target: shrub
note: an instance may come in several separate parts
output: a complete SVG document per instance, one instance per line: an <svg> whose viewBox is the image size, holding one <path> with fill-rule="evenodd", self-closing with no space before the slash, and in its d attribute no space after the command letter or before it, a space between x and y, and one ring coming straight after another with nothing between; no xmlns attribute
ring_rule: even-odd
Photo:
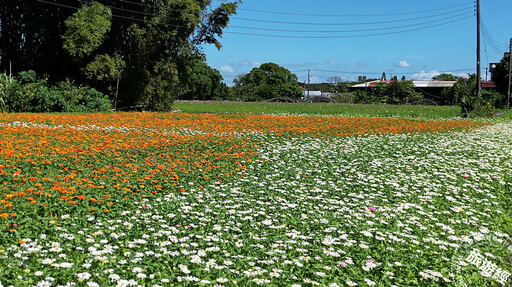
<svg viewBox="0 0 512 287"><path fill-rule="evenodd" d="M60 82L53 86L49 86L47 79L39 79L34 71L26 71L18 74L17 78L4 74L0 74L0 111L7 112L96 112L109 110L110 104L107 96L92 88L79 86L70 81Z"/></svg>

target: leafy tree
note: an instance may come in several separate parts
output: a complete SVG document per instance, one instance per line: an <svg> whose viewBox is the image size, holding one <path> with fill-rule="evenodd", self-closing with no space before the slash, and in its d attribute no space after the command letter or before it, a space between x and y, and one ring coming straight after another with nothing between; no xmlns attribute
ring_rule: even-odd
<svg viewBox="0 0 512 287"><path fill-rule="evenodd" d="M382 82L378 82L371 90L370 95L366 95L366 93L360 93L356 95L356 102L376 103L397 104L404 104L407 98L418 98L422 97L422 94L415 91L415 88L412 81L393 81L390 83Z"/></svg>
<svg viewBox="0 0 512 287"><path fill-rule="evenodd" d="M302 93L297 84L297 76L293 74L287 69L274 63L263 63L260 67L254 68L247 74L240 77L237 80L235 88L235 94L240 95L241 99L245 101L253 101L270 99L279 96L296 98L300 97Z"/></svg>
<svg viewBox="0 0 512 287"><path fill-rule="evenodd" d="M108 32L110 31L112 14L111 10L107 7L97 2L93 2L91 5L87 5L78 10L76 13L65 21L66 29L66 33L62 36L64 49L72 56L80 59L88 55L98 48L104 41Z"/></svg>
<svg viewBox="0 0 512 287"><path fill-rule="evenodd" d="M458 76L448 73L443 73L433 77L432 76L432 80L439 81L457 81L463 77Z"/></svg>
<svg viewBox="0 0 512 287"><path fill-rule="evenodd" d="M468 79L464 78L460 78L451 88L444 89L442 93L444 99L451 104L459 104L461 107L461 113L464 115L475 114L483 116L491 116L494 112L495 104L500 101L500 95L490 91L483 90L479 98L476 94L476 75L472 74Z"/></svg>
<svg viewBox="0 0 512 287"><path fill-rule="evenodd" d="M232 100L234 96L232 92L223 81L223 77L218 70L212 68L205 63L197 59L191 66L187 67L186 77L187 81L187 90L185 94L179 98L181 99L194 100Z"/></svg>
<svg viewBox="0 0 512 287"><path fill-rule="evenodd" d="M508 91L509 77L508 79L509 67L509 54L505 54L500 63L496 66L495 70L492 74L492 80L496 85L497 91L504 95L507 95Z"/></svg>
<svg viewBox="0 0 512 287"><path fill-rule="evenodd" d="M126 64L124 60L117 53L112 57L107 54L102 55L98 55L95 60L89 63L84 69L84 74L90 79L94 79L98 81L102 82L106 84L108 88L107 89L111 94L114 90L113 82L115 81L115 88L114 109L117 109L117 101L119 89L119 83L125 68Z"/></svg>

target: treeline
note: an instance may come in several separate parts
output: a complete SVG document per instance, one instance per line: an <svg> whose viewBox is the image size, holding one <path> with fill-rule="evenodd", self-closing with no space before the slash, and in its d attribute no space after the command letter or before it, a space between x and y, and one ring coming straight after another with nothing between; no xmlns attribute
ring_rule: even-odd
<svg viewBox="0 0 512 287"><path fill-rule="evenodd" d="M106 0L88 1L62 0L51 2L4 0L0 12L0 71L4 72L2 77L19 83L21 87L34 86L19 77L20 72L33 70L42 78L36 81L41 95L43 86L50 91L57 91L64 81L82 90L86 86L94 87L99 98L107 95L112 107L142 106L150 110L168 110L177 97L206 99L229 97L229 90L222 80L220 73L206 65L202 46L209 44L222 48L219 40L232 15L236 13L239 1L223 1L216 7L212 7L211 1L195 0L167 1L137 1ZM3 90L4 106L14 98L12 90Z"/></svg>

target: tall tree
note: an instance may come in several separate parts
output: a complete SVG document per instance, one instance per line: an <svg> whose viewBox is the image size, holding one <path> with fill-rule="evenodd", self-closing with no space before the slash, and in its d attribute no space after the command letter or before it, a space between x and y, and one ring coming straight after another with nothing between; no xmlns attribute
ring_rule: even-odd
<svg viewBox="0 0 512 287"><path fill-rule="evenodd" d="M223 81L223 77L219 71L210 67L205 63L197 59L193 64L187 67L186 76L187 92L179 98L186 100L232 100L234 96L232 92Z"/></svg>
<svg viewBox="0 0 512 287"><path fill-rule="evenodd" d="M492 74L492 80L496 85L497 91L504 95L508 94L508 88L509 80L508 76L509 72L509 55L508 53L504 55L504 56L500 62L496 67L493 73Z"/></svg>
<svg viewBox="0 0 512 287"><path fill-rule="evenodd" d="M249 101L253 101L269 99L280 96L296 98L301 96L301 92L297 84L297 76L293 74L287 69L274 63L266 63L258 67L252 69L249 73L237 78L237 85L235 89L235 94L241 96L242 100Z"/></svg>

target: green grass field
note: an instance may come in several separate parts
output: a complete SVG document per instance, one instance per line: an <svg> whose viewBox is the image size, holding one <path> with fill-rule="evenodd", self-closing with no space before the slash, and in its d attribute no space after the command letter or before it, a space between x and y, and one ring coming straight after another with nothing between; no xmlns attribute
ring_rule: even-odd
<svg viewBox="0 0 512 287"><path fill-rule="evenodd" d="M349 117L387 117L408 118L431 119L448 119L460 117L460 108L457 106L426 106L398 105L340 104L318 103L295 103L297 104L283 103L253 102L187 101L178 101L174 103L173 108L188 113L226 113L249 114L299 114L322 115L339 115ZM499 110L496 114L495 118L506 119L512 119L512 112Z"/></svg>
<svg viewBox="0 0 512 287"><path fill-rule="evenodd" d="M434 106L413 106L373 105L350 104L306 103L291 104L287 103L245 102L206 102L176 101L173 108L190 113L203 113L207 112L216 113L273 114L280 114L284 113L295 114L334 115L341 115L351 117L355 116L376 117L395 117L418 118L452 118L460 116L460 107Z"/></svg>

